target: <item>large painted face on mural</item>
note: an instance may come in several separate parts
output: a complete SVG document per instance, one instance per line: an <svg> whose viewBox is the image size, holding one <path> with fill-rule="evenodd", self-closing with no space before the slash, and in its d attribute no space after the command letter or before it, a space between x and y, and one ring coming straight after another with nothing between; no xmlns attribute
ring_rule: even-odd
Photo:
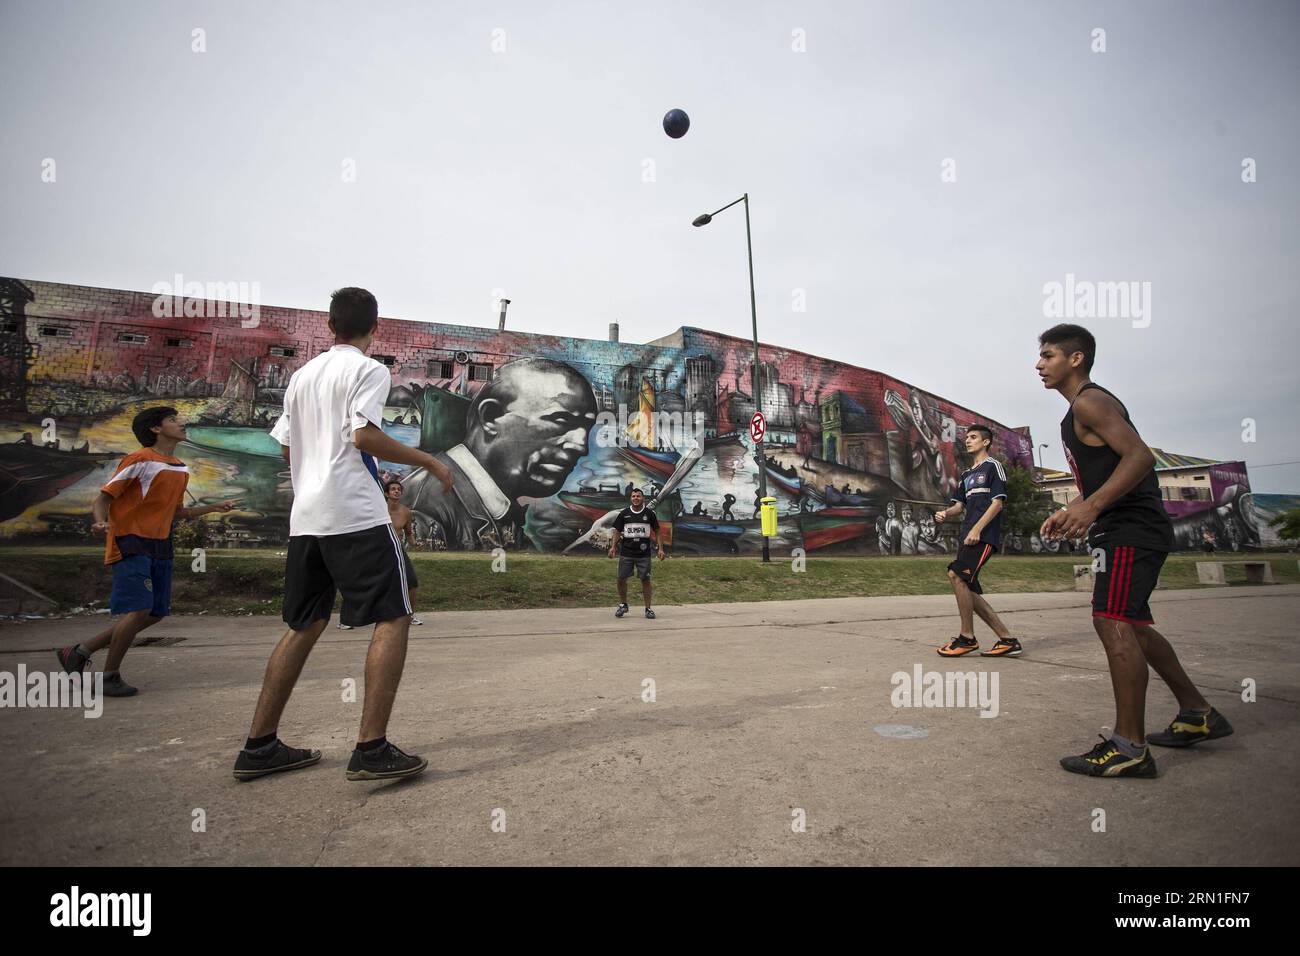
<svg viewBox="0 0 1300 956"><path fill-rule="evenodd" d="M526 359L502 366L494 380L479 393L468 414L465 445L509 498L546 497L557 493L581 458L588 454L588 435L596 419L596 402L590 385L570 365L543 359Z"/></svg>

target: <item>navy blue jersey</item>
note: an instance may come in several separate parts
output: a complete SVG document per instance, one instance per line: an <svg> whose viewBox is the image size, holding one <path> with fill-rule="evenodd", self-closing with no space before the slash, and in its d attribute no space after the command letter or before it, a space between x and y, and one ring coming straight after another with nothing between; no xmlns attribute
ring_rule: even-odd
<svg viewBox="0 0 1300 956"><path fill-rule="evenodd" d="M1001 463L990 457L961 475L956 494L952 500L965 506L965 514L960 533L960 539L963 543L966 536L977 522L982 518L994 499L1000 498L1006 500L1006 478ZM979 541L997 548L1000 544L1001 512L981 530Z"/></svg>

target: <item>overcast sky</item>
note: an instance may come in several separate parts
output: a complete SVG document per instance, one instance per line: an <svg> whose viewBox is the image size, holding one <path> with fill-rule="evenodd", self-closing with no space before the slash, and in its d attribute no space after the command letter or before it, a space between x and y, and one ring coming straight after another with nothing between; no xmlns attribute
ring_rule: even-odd
<svg viewBox="0 0 1300 956"><path fill-rule="evenodd" d="M1100 339L1094 379L1120 394L1147 442L1174 452L1247 461L1255 491L1300 492L1300 465L1260 466L1300 460L1297 303L1300 284L1300 4L1293 2L974 2L594 3L0 2L1 275L144 291L169 278L259 283L262 304L324 309L335 286L372 288L385 316L494 326L494 290L506 291L512 329L599 338L618 319L625 341L645 342L685 324L748 336L749 304L741 207L696 230L690 220L750 192L761 339L887 372L1012 425L1030 424L1050 466L1065 467L1058 433L1064 402L1040 386L1033 368L1049 282L1150 282L1148 315L1082 319ZM691 131L680 141L665 137L660 118L673 106L690 113ZM41 182L44 159L56 160L56 182ZM1245 418L1254 419L1257 442L1242 442ZM1244 159L1254 159L1256 182L1243 182Z"/></svg>

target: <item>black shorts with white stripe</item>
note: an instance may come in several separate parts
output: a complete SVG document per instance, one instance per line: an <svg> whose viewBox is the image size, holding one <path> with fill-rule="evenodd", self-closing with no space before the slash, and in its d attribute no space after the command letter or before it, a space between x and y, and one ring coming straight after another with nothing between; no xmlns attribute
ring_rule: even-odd
<svg viewBox="0 0 1300 956"><path fill-rule="evenodd" d="M405 557L390 523L341 535L290 537L287 555L282 618L293 630L305 630L315 621L329 619L337 591L343 595L339 621L353 628L407 616L413 612L408 599L408 583Z"/></svg>

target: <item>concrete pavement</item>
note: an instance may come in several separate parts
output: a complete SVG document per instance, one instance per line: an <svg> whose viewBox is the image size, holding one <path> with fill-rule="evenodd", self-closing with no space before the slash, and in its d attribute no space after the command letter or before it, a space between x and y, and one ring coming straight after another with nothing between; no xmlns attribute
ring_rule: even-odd
<svg viewBox="0 0 1300 956"><path fill-rule="evenodd" d="M390 735L399 746L430 758L429 772L397 785L348 783L343 776L361 706L343 701L343 680L361 681L368 631L327 630L309 661L281 728L282 738L326 753L318 767L239 785L229 774L255 702L266 657L283 630L275 618L171 618L145 634L181 642L131 650L122 673L143 692L135 699L107 700L99 720L68 709L0 709L0 864L980 864L1191 865L1300 863L1300 825L1293 805L1300 778L1300 675L1293 624L1300 616L1300 586L1157 592L1155 617L1205 694L1236 725L1237 735L1184 751L1155 751L1162 775L1156 780L1099 780L1064 773L1057 758L1088 749L1114 717L1104 655L1091 627L1086 594L989 595L1027 651L1021 660L941 659L933 650L957 632L951 597L859 598L658 608L659 620L613 619L611 608L429 614L415 629ZM923 670L998 675L998 717L982 719L975 707L895 708L891 674ZM52 648L93 635L105 617L23 623L0 628L0 671L56 669ZM1162 729L1174 714L1173 698L1153 674L1147 730ZM1258 683L1255 703L1241 701L1244 679ZM1105 812L1106 832L1094 832L1097 809Z"/></svg>

